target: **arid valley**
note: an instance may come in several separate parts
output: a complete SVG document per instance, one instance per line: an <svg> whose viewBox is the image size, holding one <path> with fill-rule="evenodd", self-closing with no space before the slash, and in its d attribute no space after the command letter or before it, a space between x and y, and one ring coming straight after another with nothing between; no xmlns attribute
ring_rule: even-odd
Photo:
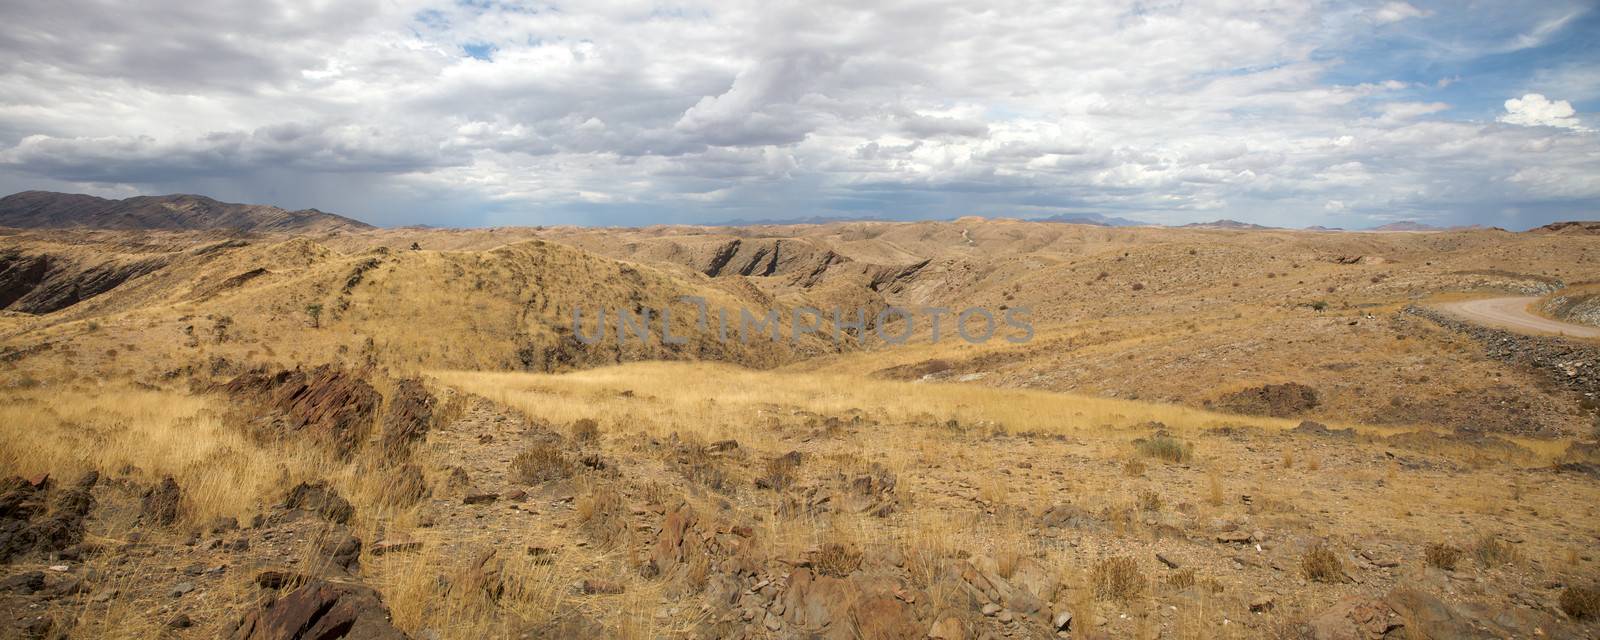
<svg viewBox="0 0 1600 640"><path fill-rule="evenodd" d="M0 201L0 562L0 638L219 638L1590 638L1600 634L1600 420L1600 225L1375 232L1285 230L1234 225L1111 227L990 218L772 226L374 228L341 217L179 196L113 201L29 191ZM896 324L910 339L892 343L875 326L776 327L780 338L730 339L697 322L686 296L726 310L933 309L1027 310L1028 340L933 340L927 323ZM572 311L670 309L670 339L584 341Z"/></svg>

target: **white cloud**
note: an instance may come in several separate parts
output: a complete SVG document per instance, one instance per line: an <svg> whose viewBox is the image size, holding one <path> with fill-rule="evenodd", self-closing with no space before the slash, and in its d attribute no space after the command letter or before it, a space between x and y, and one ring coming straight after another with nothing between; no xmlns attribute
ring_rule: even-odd
<svg viewBox="0 0 1600 640"><path fill-rule="evenodd" d="M1573 129L1583 129L1582 124L1575 116L1575 110L1567 100L1552 101L1542 94L1530 93L1519 98L1507 99L1504 104L1506 112L1497 119L1502 122L1526 126L1546 126Z"/></svg>
<svg viewBox="0 0 1600 640"><path fill-rule="evenodd" d="M1372 12L1372 20L1380 24L1385 24L1397 22L1411 18L1427 17L1431 12L1422 10L1406 2L1400 1L1394 1L1387 3Z"/></svg>
<svg viewBox="0 0 1600 640"><path fill-rule="evenodd" d="M1380 122L1389 123L1397 123L1450 109L1449 105L1441 102L1424 103L1420 102L1394 102L1382 105Z"/></svg>
<svg viewBox="0 0 1600 640"><path fill-rule="evenodd" d="M0 129L0 186L71 185L103 192L190 190L268 199L312 178L349 187L335 202L381 223L397 203L418 202L414 214L448 225L447 212L497 207L495 222L541 222L540 213L632 223L849 212L942 215L973 210L1026 212L1069 206L1158 219L1215 207L1294 224L1299 209L1357 215L1399 207L1438 210L1588 196L1584 175L1600 175L1595 132L1580 128L1573 106L1534 94L1507 103L1506 124L1562 126L1563 130L1459 122L1435 93L1449 84L1375 74L1352 77L1341 58L1385 22L1390 33L1453 17L1441 6L1436 17L1406 2L1368 3L1365 10L1285 0L1206 0L1148 3L1012 0L990 7L961 2L822 2L791 6L696 0L673 4L619 0L552 8L438 0L354 0L350 3L281 0L225 9L175 0L146 0L139 10L112 10L110 0L63 0L35 6L0 4ZM1568 23L1542 14L1512 28L1549 39ZM467 46L492 46L490 61L467 56ZM1559 78L1575 77L1585 67L1567 65ZM1453 92L1480 80L1465 72Z"/></svg>

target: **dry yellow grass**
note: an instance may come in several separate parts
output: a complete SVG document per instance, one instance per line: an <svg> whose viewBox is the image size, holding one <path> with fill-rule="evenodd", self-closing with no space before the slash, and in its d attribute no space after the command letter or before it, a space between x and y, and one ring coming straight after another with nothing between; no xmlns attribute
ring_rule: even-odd
<svg viewBox="0 0 1600 640"><path fill-rule="evenodd" d="M696 434L708 440L748 435L754 419L799 409L829 416L861 411L881 422L943 425L952 419L962 428L984 428L1006 433L1074 434L1133 428L1155 421L1175 430L1190 432L1239 422L1238 417L1179 406L1030 390L999 389L961 384L895 382L842 374L806 374L752 370L725 364L647 362L556 375L462 371L435 371L430 374L443 383L560 424L588 417L600 422L603 430L640 431L654 435ZM1296 421L1253 417L1250 423L1272 428L1291 428Z"/></svg>
<svg viewBox="0 0 1600 640"><path fill-rule="evenodd" d="M286 483L322 476L335 467L325 455L309 448L268 451L250 440L241 430L225 423L222 404L211 399L183 393L108 385L89 388L41 388L13 392L0 409L0 470L19 475L50 473L60 476L94 469L115 474L125 471L137 482L155 482L170 474L184 491L184 517L192 524L207 522L217 516L231 516L246 520L267 500L275 499Z"/></svg>

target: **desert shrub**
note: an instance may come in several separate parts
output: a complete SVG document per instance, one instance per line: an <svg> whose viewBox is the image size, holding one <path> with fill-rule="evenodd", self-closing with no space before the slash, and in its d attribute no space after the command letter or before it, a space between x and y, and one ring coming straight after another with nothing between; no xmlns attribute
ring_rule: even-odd
<svg viewBox="0 0 1600 640"><path fill-rule="evenodd" d="M845 544L834 542L823 545L815 560L814 565L821 574L839 578L846 577L859 568L862 558L862 553Z"/></svg>
<svg viewBox="0 0 1600 640"><path fill-rule="evenodd" d="M724 465L724 458L713 453L703 440L695 436L691 436L684 439L681 445L673 449L669 455L668 462L674 468L686 479L716 491L723 492L730 490L729 477Z"/></svg>
<svg viewBox="0 0 1600 640"><path fill-rule="evenodd" d="M1307 579L1320 582L1335 583L1344 581L1344 567L1337 555L1325 545L1321 543L1317 543L1307 550L1302 559L1301 566L1303 574Z"/></svg>
<svg viewBox="0 0 1600 640"><path fill-rule="evenodd" d="M584 531L597 542L603 545L608 545L628 542L631 534L630 524L628 520L628 508L622 496L615 487L609 484L594 484L589 486L575 504L576 515Z"/></svg>
<svg viewBox="0 0 1600 640"><path fill-rule="evenodd" d="M1112 599L1126 602L1135 598L1143 592L1146 580L1140 571L1137 562L1131 557L1121 556L1102 560L1093 567L1090 578L1096 597L1103 599Z"/></svg>
<svg viewBox="0 0 1600 640"><path fill-rule="evenodd" d="M1171 463L1184 463L1192 458L1192 445L1168 436L1154 436L1154 437L1136 442L1136 449L1142 455L1159 459Z"/></svg>
<svg viewBox="0 0 1600 640"><path fill-rule="evenodd" d="M1463 553L1460 548L1444 543L1429 543L1424 552L1427 565L1446 570L1454 570Z"/></svg>
<svg viewBox="0 0 1600 640"><path fill-rule="evenodd" d="M1600 586L1569 586L1564 590L1559 599L1559 604L1562 610L1575 619L1588 620L1600 618Z"/></svg>
<svg viewBox="0 0 1600 640"><path fill-rule="evenodd" d="M527 448L513 459L511 466L513 477L526 484L536 484L568 477L573 473L573 463L558 449L553 444L541 443Z"/></svg>
<svg viewBox="0 0 1600 640"><path fill-rule="evenodd" d="M1143 511L1160 511L1163 505L1162 499L1158 493L1152 490L1143 490L1138 497L1138 506Z"/></svg>
<svg viewBox="0 0 1600 640"><path fill-rule="evenodd" d="M1195 585L1196 581L1195 572L1191 569L1184 569L1170 575L1167 580L1168 585L1173 589L1181 591Z"/></svg>
<svg viewBox="0 0 1600 640"><path fill-rule="evenodd" d="M1146 465L1137 459L1128 459L1124 465L1123 470L1126 475L1135 477L1143 475L1146 471Z"/></svg>
<svg viewBox="0 0 1600 640"><path fill-rule="evenodd" d="M1516 563L1519 559L1520 555L1515 547L1511 543L1501 540L1493 534L1485 534L1476 541L1471 550L1473 557L1481 566L1492 567Z"/></svg>
<svg viewBox="0 0 1600 640"><path fill-rule="evenodd" d="M573 439L582 442L592 441L598 438L599 434L599 427L597 422L590 418L583 418L573 422L570 428L570 433Z"/></svg>

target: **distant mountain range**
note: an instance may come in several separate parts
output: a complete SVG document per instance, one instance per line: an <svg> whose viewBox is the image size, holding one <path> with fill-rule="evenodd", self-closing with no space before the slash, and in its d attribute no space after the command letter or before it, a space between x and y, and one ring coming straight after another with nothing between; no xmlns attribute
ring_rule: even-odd
<svg viewBox="0 0 1600 640"><path fill-rule="evenodd" d="M1262 230L1275 229L1278 227L1270 227L1252 223L1248 223L1225 219L1220 219L1211 222L1191 223L1183 225L1179 228L1229 229L1232 230Z"/></svg>
<svg viewBox="0 0 1600 640"><path fill-rule="evenodd" d="M86 195L43 191L25 191L0 198L0 227L21 228L70 228L184 230L230 230L252 232L284 232L313 233L368 230L376 228L358 220L314 209L291 211L268 205L226 203L202 195L184 194L133 197L117 200ZM812 216L763 220L735 219L703 225L726 227L772 225L816 225L855 222L946 222L957 219L909 219L863 216ZM1029 222L1082 224L1112 227L1165 226L1095 213L1069 213L1025 220ZM1496 228L1479 225L1441 227L1415 221L1396 221L1360 231L1383 232L1430 232ZM1528 230L1533 233L1600 235L1600 221L1563 221ZM1177 228L1241 230L1272 230L1281 228L1227 219L1185 224ZM1342 231L1346 229L1312 226L1307 231ZM426 224L414 228L433 228Z"/></svg>
<svg viewBox="0 0 1600 640"><path fill-rule="evenodd" d="M953 221L961 218L895 218L864 216L842 216L836 217L810 216L802 217L761 220L737 219L708 223L703 226L719 227L807 225L854 222L918 222ZM1029 222L1036 222L1082 224L1113 227L1152 225L1149 223L1092 213L1060 214L1047 217L1024 219Z"/></svg>
<svg viewBox="0 0 1600 640"><path fill-rule="evenodd" d="M854 222L894 222L911 220L896 220L878 217L858 216L843 216L837 217L815 216L802 217L753 220L741 218L715 222L705 223L699 226L724 227L764 226L815 225L835 223Z"/></svg>
<svg viewBox="0 0 1600 640"><path fill-rule="evenodd" d="M1094 225L1114 227L1133 226L1145 226L1151 224L1118 217L1114 217L1093 213L1080 213L1076 214L1062 214L1041 218L1030 219L1034 222L1045 222Z"/></svg>
<svg viewBox="0 0 1600 640"><path fill-rule="evenodd" d="M1414 221L1398 221L1370 228L1369 231L1434 231L1443 230L1439 227Z"/></svg>
<svg viewBox="0 0 1600 640"><path fill-rule="evenodd" d="M375 227L356 220L312 209L289 211L274 206L226 203L203 196L184 194L132 197L120 200L106 199L88 195L26 190L0 199L0 226L19 228L95 228L104 229L215 230L219 229L258 232L321 232L371 229Z"/></svg>

